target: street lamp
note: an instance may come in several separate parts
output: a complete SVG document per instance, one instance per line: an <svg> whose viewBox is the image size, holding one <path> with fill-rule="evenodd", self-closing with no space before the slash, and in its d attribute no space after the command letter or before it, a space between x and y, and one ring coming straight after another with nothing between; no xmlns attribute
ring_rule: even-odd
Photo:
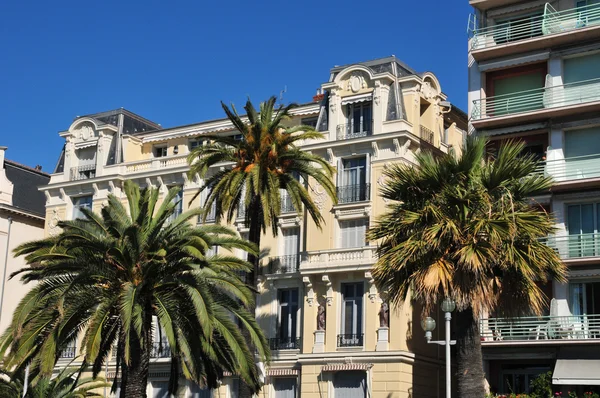
<svg viewBox="0 0 600 398"><path fill-rule="evenodd" d="M451 312L455 310L457 304L450 298L445 298L440 306L445 315L445 340L440 340L432 341L432 331L436 328L436 323L434 319L430 317L425 318L421 321L421 325L425 333L426 342L445 346L446 362L446 397L451 398L451 369L450 346L456 344L456 340L450 340L450 330Z"/></svg>

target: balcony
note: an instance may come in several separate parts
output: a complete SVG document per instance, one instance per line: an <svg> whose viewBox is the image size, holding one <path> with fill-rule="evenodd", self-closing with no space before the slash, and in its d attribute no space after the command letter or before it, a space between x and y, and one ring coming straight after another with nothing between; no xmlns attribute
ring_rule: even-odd
<svg viewBox="0 0 600 398"><path fill-rule="evenodd" d="M376 246L364 246L366 247L355 248L333 249L329 250L315 251L304 253L300 265L300 272L304 274L317 273L322 273L326 271L341 272L347 271L366 270L370 269L376 260Z"/></svg>
<svg viewBox="0 0 600 398"><path fill-rule="evenodd" d="M478 29L476 21L471 22L472 28L471 53L476 60L480 61L512 54L519 52L524 52L552 47L569 43L574 43L600 36L600 4L592 4L562 11L557 11L547 2L543 14L538 16L526 17Z"/></svg>
<svg viewBox="0 0 600 398"><path fill-rule="evenodd" d="M473 101L473 108L471 116L471 124L477 129L495 127L508 124L515 124L562 116L586 113L600 110L600 78L588 80L555 86L548 85L545 87L480 99Z"/></svg>
<svg viewBox="0 0 600 398"><path fill-rule="evenodd" d="M281 337L276 338L269 338L269 346L271 351L280 350L297 350L300 348L300 344L301 338Z"/></svg>
<svg viewBox="0 0 600 398"><path fill-rule="evenodd" d="M350 123L337 125L336 132L337 140L346 140L365 137L372 135L373 131L373 119L368 121L360 122L360 126L354 123Z"/></svg>
<svg viewBox="0 0 600 398"><path fill-rule="evenodd" d="M366 201L370 200L370 184L360 184L356 185L349 185L337 187L336 190L338 201L339 204L352 203Z"/></svg>
<svg viewBox="0 0 600 398"><path fill-rule="evenodd" d="M337 347L343 348L346 347L363 347L363 340L364 334L341 334L337 336Z"/></svg>
<svg viewBox="0 0 600 398"><path fill-rule="evenodd" d="M480 331L483 344L506 344L522 342L534 343L567 343L584 340L600 342L600 314L591 314L589 315L549 316L541 316L521 317L512 319L504 318L489 318L480 320Z"/></svg>
<svg viewBox="0 0 600 398"><path fill-rule="evenodd" d="M565 260L588 259L600 256L600 233L590 233L586 234L578 234L559 236L553 236L545 239L546 244L557 251L561 259Z"/></svg>
<svg viewBox="0 0 600 398"><path fill-rule="evenodd" d="M581 185L588 185L594 182L593 180L600 179L600 154L594 154L592 155L580 156L561 159L549 160L539 164L536 173L541 175L550 176L554 179L556 187L561 186L566 187L566 184L570 186L574 183Z"/></svg>
<svg viewBox="0 0 600 398"><path fill-rule="evenodd" d="M76 167L71 168L70 175L70 181L86 180L87 179L95 178L96 174L96 164L89 164L87 165L83 165Z"/></svg>
<svg viewBox="0 0 600 398"><path fill-rule="evenodd" d="M169 346L167 342L163 343L155 342L152 345L150 353L150 358L170 358L171 356L171 351Z"/></svg>
<svg viewBox="0 0 600 398"><path fill-rule="evenodd" d="M420 136L421 140L428 142L428 143L433 145L434 143L434 132L431 130L421 125L420 128Z"/></svg>
<svg viewBox="0 0 600 398"><path fill-rule="evenodd" d="M268 269L270 274L283 274L294 273L298 272L300 264L301 254L294 254L292 255L287 255L276 257L271 257L268 264Z"/></svg>
<svg viewBox="0 0 600 398"><path fill-rule="evenodd" d="M75 358L76 352L76 347L74 344L68 346L59 353L59 358L62 359L71 359Z"/></svg>

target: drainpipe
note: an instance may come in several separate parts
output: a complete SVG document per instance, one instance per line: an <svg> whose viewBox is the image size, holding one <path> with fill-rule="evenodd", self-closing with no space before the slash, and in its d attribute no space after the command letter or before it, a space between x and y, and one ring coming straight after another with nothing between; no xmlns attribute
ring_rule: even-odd
<svg viewBox="0 0 600 398"><path fill-rule="evenodd" d="M6 245L5 259L4 264L2 282L1 286L0 301L0 321L1 319L3 305L3 301L5 293L5 288L6 276L8 265L9 247L12 223L13 221L12 217L8 217L8 225Z"/></svg>

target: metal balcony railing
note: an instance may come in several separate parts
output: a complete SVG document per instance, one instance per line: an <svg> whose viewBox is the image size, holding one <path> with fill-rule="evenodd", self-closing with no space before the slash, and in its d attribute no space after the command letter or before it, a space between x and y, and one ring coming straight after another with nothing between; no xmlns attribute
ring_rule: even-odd
<svg viewBox="0 0 600 398"><path fill-rule="evenodd" d="M271 257L269 261L268 268L270 274L278 274L293 273L298 272L300 264L301 258L301 254L294 254L292 255L287 255L276 257Z"/></svg>
<svg viewBox="0 0 600 398"><path fill-rule="evenodd" d="M216 221L216 203L213 203L213 204L209 213L208 215L207 213L206 220L204 220L208 223L212 223ZM198 216L197 221L199 224L203 222L203 218L202 216Z"/></svg>
<svg viewBox="0 0 600 398"><path fill-rule="evenodd" d="M524 17L522 19L514 20L482 28L472 28L472 33L471 50L479 50L494 47L499 45L542 36L547 36L567 32L600 24L600 4L592 4L562 11L557 11L548 3L546 3L543 15ZM475 21L472 25L476 25Z"/></svg>
<svg viewBox="0 0 600 398"><path fill-rule="evenodd" d="M150 353L150 357L153 358L170 358L171 354L171 350L169 345L165 341L164 343L154 342L152 345Z"/></svg>
<svg viewBox="0 0 600 398"><path fill-rule="evenodd" d="M301 339L294 337L279 337L277 338L269 338L269 344L270 350L292 350L300 348L300 343Z"/></svg>
<svg viewBox="0 0 600 398"><path fill-rule="evenodd" d="M283 213L296 212L296 210L293 204L291 197L287 195L282 195L281 198L281 212Z"/></svg>
<svg viewBox="0 0 600 398"><path fill-rule="evenodd" d="M580 104L597 101L600 101L600 78L599 78L555 86L549 86L513 93L484 98L473 101L472 119L477 120L486 118L511 115L521 113Z"/></svg>
<svg viewBox="0 0 600 398"><path fill-rule="evenodd" d="M573 259L589 257L596 257L600 256L600 233L590 233L586 234L578 234L559 236L552 236L544 239L544 242L550 247L556 250L562 259Z"/></svg>
<svg viewBox="0 0 600 398"><path fill-rule="evenodd" d="M337 140L345 140L364 137L372 135L373 129L373 120L369 120L367 121L361 121L360 124L351 123L343 124L338 124L336 130Z"/></svg>
<svg viewBox="0 0 600 398"><path fill-rule="evenodd" d="M83 165L76 167L71 168L70 176L70 180L73 181L95 178L96 174L96 164L90 164L88 165Z"/></svg>
<svg viewBox="0 0 600 398"><path fill-rule="evenodd" d="M76 346L74 345L70 345L68 346L60 352L59 357L59 358L66 359L70 359L75 358L76 352Z"/></svg>
<svg viewBox="0 0 600 398"><path fill-rule="evenodd" d="M363 340L364 334L341 334L337 336L337 347L358 347L363 346Z"/></svg>
<svg viewBox="0 0 600 398"><path fill-rule="evenodd" d="M425 141L431 144L435 143L434 142L434 132L431 130L421 125L420 128L420 138Z"/></svg>
<svg viewBox="0 0 600 398"><path fill-rule="evenodd" d="M562 182L574 180L593 178L600 178L600 154L595 154L583 156L571 157L563 159L548 160L539 164L535 172L537 174L554 177L555 182Z"/></svg>
<svg viewBox="0 0 600 398"><path fill-rule="evenodd" d="M588 315L548 316L535 317L537 316L515 318L511 319L505 318L489 318L480 320L480 329L481 337L484 342L519 341L540 340L573 339L583 340L596 339L600 339L600 314L590 314Z"/></svg>
<svg viewBox="0 0 600 398"><path fill-rule="evenodd" d="M348 185L344 186L340 186L336 188L338 203L342 204L345 203L350 203L370 200L370 184L366 183L367 184Z"/></svg>

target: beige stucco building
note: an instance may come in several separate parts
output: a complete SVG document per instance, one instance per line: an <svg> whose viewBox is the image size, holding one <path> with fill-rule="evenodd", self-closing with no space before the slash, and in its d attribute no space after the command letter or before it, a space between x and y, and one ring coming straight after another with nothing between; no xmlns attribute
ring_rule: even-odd
<svg viewBox="0 0 600 398"><path fill-rule="evenodd" d="M324 134L325 140L302 143L302 148L324 157L337 169L336 181L339 203L334 207L321 186L311 185L313 197L325 220L324 226L320 231L301 209L294 209L284 197L277 239L268 234L263 237L261 249L268 251L258 285L257 317L269 340L274 360L265 369L266 384L260 397L437 397L443 390L443 353L435 346L427 346L419 325L420 309L409 304L389 310L389 327L380 321L381 298L369 273L375 260L375 242L366 242L365 231L385 210L386 204L377 191L385 182L382 172L387 164L398 162L413 165L418 151L430 151L437 154L460 150L466 129L466 116L449 103L433 73L418 73L393 57L333 68L313 100L294 109L290 125L311 125ZM186 156L193 147L204 144L203 134L236 134L227 119L212 120L174 128L164 128L128 111L121 109L77 118L61 135L65 140L65 146L50 182L43 190L46 196L46 234L56 234L58 220L77 217L79 208L84 206L98 210L110 193L123 198L122 183L132 179L143 187L158 187L163 193L171 186L182 186L182 209L203 204L204 197L189 202L203 182L199 178L188 179ZM152 360L148 396L163 396L169 369L169 359L156 352ZM214 396L236 398L238 382L234 376L227 376ZM211 392L193 392L190 386L182 390L181 396L206 396ZM247 230L241 217L232 225L243 237ZM318 311L326 311L322 321L317 321ZM108 377L115 373L110 363Z"/></svg>
<svg viewBox="0 0 600 398"><path fill-rule="evenodd" d="M44 222L45 204L44 195L37 189L49 182L50 176L39 169L31 168L9 160L5 158L7 147L0 146L0 278L4 278L0 284L0 333L3 333L12 320L12 314L19 302L26 292L18 277L10 280L9 278L12 273L24 267L25 263L23 258L13 258L12 251L21 244L32 240L44 238Z"/></svg>

